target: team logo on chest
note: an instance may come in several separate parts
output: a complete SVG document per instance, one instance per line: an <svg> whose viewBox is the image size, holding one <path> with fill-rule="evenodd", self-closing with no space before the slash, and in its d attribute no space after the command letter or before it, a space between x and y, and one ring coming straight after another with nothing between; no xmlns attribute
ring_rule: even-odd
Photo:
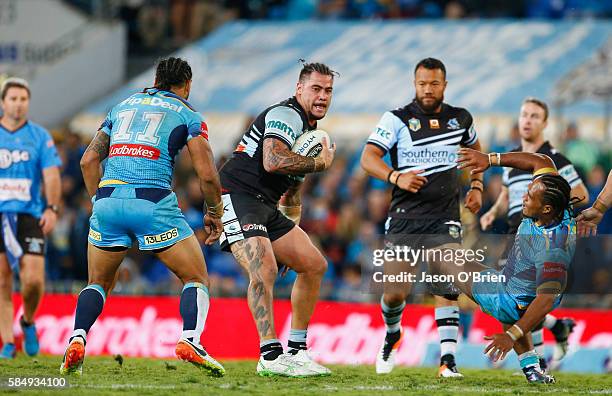
<svg viewBox="0 0 612 396"><path fill-rule="evenodd" d="M451 118L447 123L447 128L450 130L455 130L460 129L460 125L457 119L455 118Z"/></svg>
<svg viewBox="0 0 612 396"><path fill-rule="evenodd" d="M420 120L416 118L410 118L408 122L409 129L416 132L417 131L421 128Z"/></svg>
<svg viewBox="0 0 612 396"><path fill-rule="evenodd" d="M430 119L429 122L429 127L432 129L439 129L440 127L439 121L436 119Z"/></svg>

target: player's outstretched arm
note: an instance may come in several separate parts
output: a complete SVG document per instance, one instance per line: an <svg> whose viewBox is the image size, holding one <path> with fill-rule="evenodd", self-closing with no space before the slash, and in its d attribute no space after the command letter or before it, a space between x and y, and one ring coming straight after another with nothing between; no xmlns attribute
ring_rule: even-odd
<svg viewBox="0 0 612 396"><path fill-rule="evenodd" d="M482 173L470 173L470 188L467 193L465 198L465 202L464 206L468 209L475 214L479 211L482 206L482 194L484 190L484 177ZM481 146L479 140L476 140L472 145L468 146L469 148L477 151L481 151Z"/></svg>
<svg viewBox="0 0 612 396"><path fill-rule="evenodd" d="M207 140L201 136L193 138L187 142L188 149L191 157L193 166L200 182L200 188L204 196L207 207L204 219L205 231L208 235L205 243L209 245L217 241L221 234L222 230L222 225L221 218L223 214L223 205L221 197L221 188L219 176L214 161L214 156L211 148Z"/></svg>
<svg viewBox="0 0 612 396"><path fill-rule="evenodd" d="M459 155L457 161L459 163L458 168L462 169L472 167L471 174L482 172L492 166L500 166L509 167L522 170L533 173L537 172L542 173L556 173L556 167L551 158L543 154L522 152L500 153L491 153L487 154L467 148L461 148L458 153Z"/></svg>
<svg viewBox="0 0 612 396"><path fill-rule="evenodd" d="M609 173L605 186L596 199L592 207L588 208L581 212L579 216L576 218L577 222L577 232L579 236L583 236L596 235L597 231L597 226L602 220L605 213L612 204L612 169Z"/></svg>
<svg viewBox="0 0 612 396"><path fill-rule="evenodd" d="M491 227L496 218L497 218L508 211L509 199L509 192L508 187L502 186L501 192L498 196L496 201L492 207L480 218L481 229L485 231Z"/></svg>
<svg viewBox="0 0 612 396"><path fill-rule="evenodd" d="M303 175L307 173L320 172L329 168L333 161L336 148L334 143L330 148L326 139L322 140L323 149L318 157L310 157L302 156L291 151L287 145L282 141L273 137L266 137L263 143L263 165L265 170L270 173L276 173L290 175Z"/></svg>
<svg viewBox="0 0 612 396"><path fill-rule="evenodd" d="M84 153L81 159L80 164L83 175L85 186L90 197L94 196L101 178L101 171L100 164L107 157L109 152L110 136L101 131L98 131Z"/></svg>
<svg viewBox="0 0 612 396"><path fill-rule="evenodd" d="M418 174L424 172L421 170L415 171L411 171L403 173L396 171L388 166L383 159L385 152L379 147L372 144L366 144L363 150L360 162L361 167L371 176L396 185L402 189L410 192L415 193L427 182L427 178Z"/></svg>

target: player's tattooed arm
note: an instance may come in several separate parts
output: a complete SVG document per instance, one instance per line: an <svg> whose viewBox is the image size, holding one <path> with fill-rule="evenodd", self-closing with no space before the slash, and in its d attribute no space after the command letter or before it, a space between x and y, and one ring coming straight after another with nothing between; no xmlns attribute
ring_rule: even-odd
<svg viewBox="0 0 612 396"><path fill-rule="evenodd" d="M311 173L316 171L316 162L314 158L302 156L291 151L281 140L274 138L266 138L263 143L263 163L264 167L267 172L294 175L302 175L306 173Z"/></svg>
<svg viewBox="0 0 612 396"><path fill-rule="evenodd" d="M247 297L249 306L255 322L260 339L267 336L275 334L274 327L272 304L273 299L272 294L272 290L277 271L275 262L266 262L265 257L265 246L262 238L254 237L235 242L231 247L232 253L239 264L248 271L250 280Z"/></svg>
<svg viewBox="0 0 612 396"><path fill-rule="evenodd" d="M81 159L80 163L86 188L90 197L94 196L96 192L98 184L101 178L101 173L100 164L109 154L110 136L101 131L98 131L86 150Z"/></svg>

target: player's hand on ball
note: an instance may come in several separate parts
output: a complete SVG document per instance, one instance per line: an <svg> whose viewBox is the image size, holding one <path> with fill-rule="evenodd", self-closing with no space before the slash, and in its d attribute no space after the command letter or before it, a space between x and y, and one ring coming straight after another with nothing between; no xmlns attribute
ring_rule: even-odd
<svg viewBox="0 0 612 396"><path fill-rule="evenodd" d="M509 351L514 347L514 342L508 334L504 333L500 333L490 336L485 336L484 339L493 341L485 348L484 353L490 356L493 362L504 359Z"/></svg>
<svg viewBox="0 0 612 396"><path fill-rule="evenodd" d="M470 189L466 195L464 206L468 209L475 215L480 209L482 205L482 193L478 190Z"/></svg>
<svg viewBox="0 0 612 396"><path fill-rule="evenodd" d="M458 157L457 161L459 170L461 169L472 167L471 174L483 172L490 167L489 158L487 154L472 149L466 148L462 148L458 150Z"/></svg>
<svg viewBox="0 0 612 396"><path fill-rule="evenodd" d="M324 162L325 165L324 170L328 169L331 165L334 159L336 148L336 147L335 143L330 146L326 138L322 138L322 150L319 156Z"/></svg>
<svg viewBox="0 0 612 396"><path fill-rule="evenodd" d="M577 223L577 234L582 237L587 237L591 235L595 236L597 233L597 226L603 218L604 214L598 210L592 207L591 207L581 212L576 219Z"/></svg>
<svg viewBox="0 0 612 396"><path fill-rule="evenodd" d="M204 231L206 235L205 245L210 245L214 244L219 238L221 234L223 225L222 224L221 218L211 216L207 213L204 218Z"/></svg>
<svg viewBox="0 0 612 396"><path fill-rule="evenodd" d="M424 171L422 170L415 171L411 171L403 173L397 177L395 184L403 190L408 191L414 193L418 192L427 182L427 178L426 177L418 175Z"/></svg>
<svg viewBox="0 0 612 396"><path fill-rule="evenodd" d="M481 215L480 221L481 229L484 231L488 230L492 225L495 219L495 215L492 212L488 211L482 217Z"/></svg>

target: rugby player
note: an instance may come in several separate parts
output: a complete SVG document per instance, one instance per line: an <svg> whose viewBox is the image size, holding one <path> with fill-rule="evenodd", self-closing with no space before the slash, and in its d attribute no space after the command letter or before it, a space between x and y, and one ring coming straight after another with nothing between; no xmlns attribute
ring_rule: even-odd
<svg viewBox="0 0 612 396"><path fill-rule="evenodd" d="M484 312L494 317L502 323L505 332L485 337L490 343L485 350L495 361L504 358L509 351L514 348L525 376L530 383L554 383L554 378L541 370L538 355L531 343L529 333L544 319L547 314L559 305L567 280L567 272L575 250L576 223L572 215L572 204L580 198L571 198L571 188L567 180L558 174L553 161L544 154L518 152L485 154L471 149L460 149L458 155L459 168L472 168L472 173L483 172L491 166L503 166L516 168L534 174L522 201L522 218L505 266L500 270L491 269L477 262L458 263L448 262L442 264L435 269L454 277L455 285L478 304Z"/></svg>
<svg viewBox="0 0 612 396"><path fill-rule="evenodd" d="M329 375L330 370L314 362L307 352L307 328L318 298L321 282L327 268L326 260L299 225L301 210L300 185L304 174L324 171L331 166L336 148L324 140L322 152L315 158L302 156L290 151L296 140L303 133L317 129L317 121L325 116L331 103L335 72L322 63L305 63L300 72L294 96L267 108L257 116L242 138L232 156L220 171L223 190L223 232L220 240L222 249L231 251L237 261L248 272L249 280L247 298L260 340L260 358L256 369L261 376L277 375L295 377ZM287 354L279 341L274 325L273 306L273 287L280 263L298 272L291 294L292 314Z"/></svg>
<svg viewBox="0 0 612 396"><path fill-rule="evenodd" d="M512 152L527 152L545 154L553 160L560 175L566 179L572 188L571 196L585 197L583 202L588 202L588 190L576 171L572 163L562 154L555 149L549 142L544 139L544 131L547 125L549 111L546 103L536 98L528 97L523 102L520 111L518 123L521 140L521 146L515 148ZM522 220L522 198L526 192L532 177L531 173L518 169L504 168L502 191L495 203L480 219L482 230L488 229L496 218L507 213L508 223L508 234L515 235ZM544 344L543 326L550 329L556 341L556 348L555 359L559 360L566 354L568 346L568 337L575 324L572 318L565 318L559 319L549 314L545 319L532 333L534 346L540 355L540 361L543 369L547 369L547 363L543 356ZM507 249L503 258L507 257Z"/></svg>
<svg viewBox="0 0 612 396"><path fill-rule="evenodd" d="M171 57L158 62L154 86L132 95L112 108L81 159L81 166L87 190L94 201L88 240L89 283L78 296L74 329L60 369L61 374L73 372L81 373L85 350L87 333L102 311L106 299L113 286L117 270L133 241L137 241L141 250L152 251L184 284L180 301L180 311L183 321L183 331L176 348L178 357L208 371L211 375L222 376L226 370L206 352L199 342L209 308L208 277L201 247L179 208L176 196L171 189L172 176L175 159L181 149L187 145L208 209L204 218L205 230L207 234L206 244L213 244L220 237L222 208L219 180L208 138L207 126L202 117L187 101L191 89L192 69L184 59ZM108 157L103 175L100 174L100 162Z"/></svg>
<svg viewBox="0 0 612 396"><path fill-rule="evenodd" d="M361 157L361 166L369 175L386 181L394 185L385 236L386 244L416 248L432 248L451 243L459 249L462 235L459 206L460 188L456 167L456 152L460 145L481 150L471 115L467 110L444 103L444 92L447 85L445 66L439 59L425 58L416 65L414 73L415 99L404 107L384 113L368 140ZM441 359L438 377L463 377L457 370L455 358L459 321L459 311L457 300L460 293L450 284L431 284L436 303L435 316L440 338ZM376 361L376 372L381 374L391 372L395 363L395 356L402 338L401 319L409 286L386 289L381 299L382 312L387 332ZM481 208L483 184L481 174L473 174L471 178L471 187L465 198L465 205L473 214ZM389 152L391 157L392 169L385 163L383 158Z"/></svg>
<svg viewBox="0 0 612 396"><path fill-rule="evenodd" d="M54 229L57 219L61 197L60 160L51 136L43 127L28 120L30 89L27 81L19 78L9 78L2 85L0 92L2 115L0 119L0 322L0 334L3 343L0 358L14 358L16 353L13 330L13 277L15 270L19 275L24 312L19 321L23 334L23 349L28 356L35 356L40 349L34 320L36 312L44 293L45 267L45 237Z"/></svg>

